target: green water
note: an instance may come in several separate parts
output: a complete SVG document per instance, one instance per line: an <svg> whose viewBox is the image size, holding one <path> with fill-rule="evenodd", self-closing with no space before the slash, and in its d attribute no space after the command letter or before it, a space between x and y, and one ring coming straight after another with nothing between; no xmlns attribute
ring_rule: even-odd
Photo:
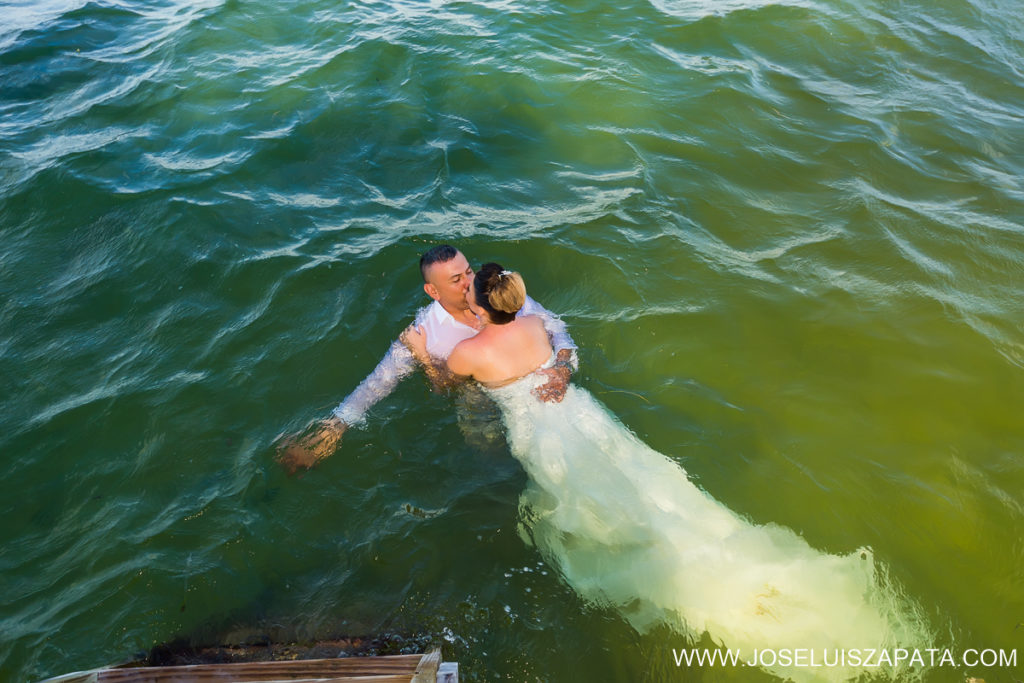
<svg viewBox="0 0 1024 683"><path fill-rule="evenodd" d="M421 376L406 380L318 469L291 479L273 461L275 438L327 413L366 375L423 302L415 261L430 244L453 242L475 263L494 259L523 272L531 295L564 318L581 350L576 378L645 442L680 463L703 490L753 522L787 525L819 550L844 554L865 545L928 616L940 648L1017 651L1017 667L931 668L927 681L1024 678L1024 294L1024 20L1016 3L996 0L821 2L758 0L540 3L534 2L26 2L0 1L0 363L4 401L0 427L0 680L22 681L117 662L172 639L225 643L262 633L285 641L390 632L439 642L467 681L768 681L757 669L676 668L671 649L693 644L666 629L638 635L614 610L584 604L517 534L517 501L527 478L505 446L470 445L458 427L452 397L433 395Z"/></svg>

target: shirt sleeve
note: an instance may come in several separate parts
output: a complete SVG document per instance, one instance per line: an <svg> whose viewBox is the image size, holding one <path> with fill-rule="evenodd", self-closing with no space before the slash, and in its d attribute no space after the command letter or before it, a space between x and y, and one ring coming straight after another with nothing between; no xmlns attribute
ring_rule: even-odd
<svg viewBox="0 0 1024 683"><path fill-rule="evenodd" d="M559 317L551 312L533 299L527 295L526 301L520 311L519 315L537 315L543 320L543 324L551 339L551 343L556 352L565 349L571 350L570 363L574 372L578 370L578 360L577 347L568 333L566 323Z"/></svg>
<svg viewBox="0 0 1024 683"><path fill-rule="evenodd" d="M349 426L357 425L363 421L366 413L379 401L389 395L402 379L414 371L416 364L415 358L409 350L401 341L395 340L383 358L372 372L333 411L333 415Z"/></svg>

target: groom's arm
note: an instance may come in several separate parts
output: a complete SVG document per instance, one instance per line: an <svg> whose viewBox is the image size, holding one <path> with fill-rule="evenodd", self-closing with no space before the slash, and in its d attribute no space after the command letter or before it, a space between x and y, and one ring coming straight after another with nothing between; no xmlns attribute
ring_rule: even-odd
<svg viewBox="0 0 1024 683"><path fill-rule="evenodd" d="M561 318L550 311L528 295L519 315L536 315L542 319L545 329L550 337L552 346L555 350L558 361L566 363L571 371L578 371L578 364L577 347L568 332L566 323Z"/></svg>
<svg viewBox="0 0 1024 683"><path fill-rule="evenodd" d="M396 340L372 372L332 412L330 417L320 421L313 432L304 437L293 436L286 439L278 448L277 460L291 473L303 468L308 469L335 452L345 431L350 427L363 421L366 413L379 401L391 393L400 381L415 370L415 359L404 344Z"/></svg>
<svg viewBox="0 0 1024 683"><path fill-rule="evenodd" d="M332 412L333 419L341 423L344 429L362 423L367 412L378 402L389 395L402 380L416 370L418 360L403 340L409 330L425 325L428 307L423 307L417 311L412 324L401 333L397 339L393 341L386 354L374 369Z"/></svg>
<svg viewBox="0 0 1024 683"><path fill-rule="evenodd" d="M332 415L346 428L363 422L366 414L375 404L390 394L401 381L415 370L416 361L409 349L399 340L394 340L388 351L372 372L332 411Z"/></svg>
<svg viewBox="0 0 1024 683"><path fill-rule="evenodd" d="M556 359L553 367L541 371L548 375L548 381L533 391L541 400L551 402L560 402L568 389L572 373L578 369L577 347L568 333L566 324L556 315L528 296L519 315L535 315L541 318L551 340L552 346L556 353Z"/></svg>
<svg viewBox="0 0 1024 683"><path fill-rule="evenodd" d="M416 359L400 338L392 343L387 352L371 373L333 410L330 417L319 422L315 431L301 438L297 435L288 437L279 445L277 459L290 473L302 468L310 468L336 450L343 435L348 428L363 422L366 414L375 404L390 394L401 381L416 369ZM415 324L420 324L425 308L417 313Z"/></svg>

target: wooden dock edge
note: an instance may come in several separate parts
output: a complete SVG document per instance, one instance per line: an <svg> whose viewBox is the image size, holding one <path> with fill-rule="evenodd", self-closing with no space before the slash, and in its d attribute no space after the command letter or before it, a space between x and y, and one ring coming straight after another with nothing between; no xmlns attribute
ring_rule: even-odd
<svg viewBox="0 0 1024 683"><path fill-rule="evenodd" d="M420 655L392 655L309 660L269 661L245 663L205 664L147 667L143 666L109 667L66 674L44 680L39 683L206 683L215 681L219 683L458 683L458 664L453 662L442 662L440 647Z"/></svg>

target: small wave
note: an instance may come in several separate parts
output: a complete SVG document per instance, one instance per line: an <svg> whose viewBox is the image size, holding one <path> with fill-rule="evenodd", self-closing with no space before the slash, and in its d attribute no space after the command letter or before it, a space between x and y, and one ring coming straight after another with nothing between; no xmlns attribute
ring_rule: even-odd
<svg viewBox="0 0 1024 683"><path fill-rule="evenodd" d="M697 313L707 310L708 306L704 304L680 302L672 304L646 304L641 307L626 307L613 310L579 310L572 313L573 319L597 321L602 322L632 322L650 317L669 315L673 316Z"/></svg>
<svg viewBox="0 0 1024 683"><path fill-rule="evenodd" d="M936 259L928 256L911 244L909 240L898 235L893 229L883 226L882 230L888 238L909 261L926 272L937 274L950 278L954 277L954 272L950 267Z"/></svg>
<svg viewBox="0 0 1024 683"><path fill-rule="evenodd" d="M66 413L81 407L101 401L114 398L139 385L139 381L127 377L110 383L104 383L85 392L63 398L41 410L34 416L29 426L36 426L47 423L59 415Z"/></svg>
<svg viewBox="0 0 1024 683"><path fill-rule="evenodd" d="M231 167L239 165L250 156L250 151L238 150L207 156L190 151L180 150L156 154L145 154L143 158L151 163L169 171L193 173L212 170L221 167Z"/></svg>
<svg viewBox="0 0 1024 683"><path fill-rule="evenodd" d="M134 129L114 126L108 129L78 133L59 134L48 136L37 142L27 146L21 150L12 152L12 156L22 160L31 166L34 172L45 169L62 158L82 153L96 151L129 137L140 135L140 131Z"/></svg>
<svg viewBox="0 0 1024 683"><path fill-rule="evenodd" d="M781 2L777 0L650 0L650 4L656 9L663 14L691 21L696 21L709 17L723 17L735 12L761 9L775 6L798 7L806 8L814 5L809 2L803 2L792 0Z"/></svg>
<svg viewBox="0 0 1024 683"><path fill-rule="evenodd" d="M70 13L92 4L92 0L81 0L77 2L66 0L11 0L3 4L4 19L0 27L0 53L3 53L16 44L23 32L34 31L44 32L50 23Z"/></svg>
<svg viewBox="0 0 1024 683"><path fill-rule="evenodd" d="M589 183L615 183L630 180L643 180L643 167L638 163L631 169L619 171L591 172L572 170L557 171L555 175L570 181L583 181Z"/></svg>

